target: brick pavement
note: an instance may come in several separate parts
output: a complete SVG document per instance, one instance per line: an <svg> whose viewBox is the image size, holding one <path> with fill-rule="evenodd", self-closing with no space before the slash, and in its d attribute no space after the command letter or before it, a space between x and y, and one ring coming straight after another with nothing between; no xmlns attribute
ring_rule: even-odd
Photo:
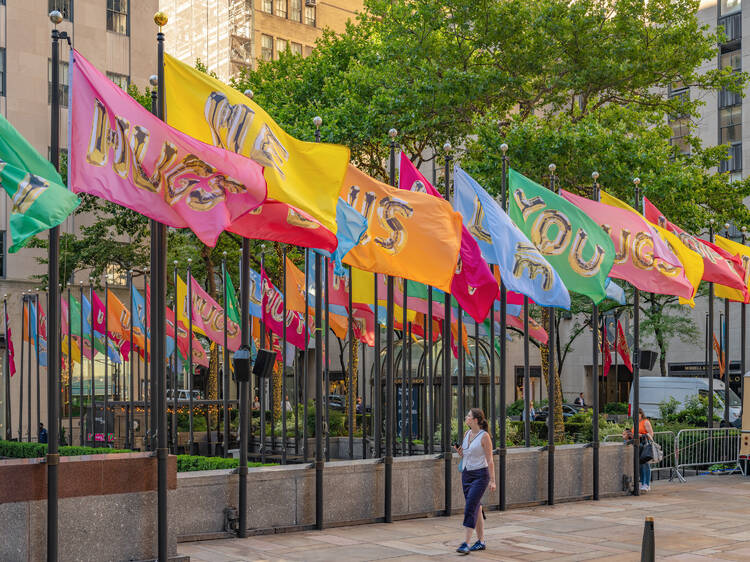
<svg viewBox="0 0 750 562"><path fill-rule="evenodd" d="M469 554L470 560L553 560L557 561L590 560L626 561L639 560L645 515L654 516L658 559L677 561L750 560L750 480L738 475L689 478L685 484L655 481L651 491L637 498L631 496L510 510L506 512L488 512L486 527L487 551ZM225 562L259 560L328 561L340 560L353 561L396 559L400 561L433 560L456 560L455 549L462 539L461 516L455 515L449 518L439 517L302 532L178 544L178 552L196 562Z"/></svg>

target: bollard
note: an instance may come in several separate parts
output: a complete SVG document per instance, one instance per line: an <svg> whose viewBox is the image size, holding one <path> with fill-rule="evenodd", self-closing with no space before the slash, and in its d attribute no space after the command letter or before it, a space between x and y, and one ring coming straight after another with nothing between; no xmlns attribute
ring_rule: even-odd
<svg viewBox="0 0 750 562"><path fill-rule="evenodd" d="M653 517L647 516L645 520L644 532L643 536L641 558L641 562L655 562L655 548L654 525Z"/></svg>

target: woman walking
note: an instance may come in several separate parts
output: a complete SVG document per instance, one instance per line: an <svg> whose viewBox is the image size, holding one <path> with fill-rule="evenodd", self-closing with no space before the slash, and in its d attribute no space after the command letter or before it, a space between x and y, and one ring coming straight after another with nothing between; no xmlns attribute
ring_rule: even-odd
<svg viewBox="0 0 750 562"><path fill-rule="evenodd" d="M457 448L458 454L463 459L462 483L465 500L465 510L463 524L465 531L465 540L456 550L462 554L467 554L471 551L477 551L486 549L484 533L483 513L481 506L481 499L489 483L490 491L496 490L495 477L491 438L488 432L488 423L482 410L478 408L471 408L464 421L469 428L465 434L461 446ZM468 544L475 529L477 536L477 540L470 548Z"/></svg>

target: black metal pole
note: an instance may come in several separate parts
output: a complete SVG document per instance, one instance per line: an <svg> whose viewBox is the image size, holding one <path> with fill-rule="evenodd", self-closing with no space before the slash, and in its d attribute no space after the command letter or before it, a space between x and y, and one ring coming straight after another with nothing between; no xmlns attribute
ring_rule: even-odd
<svg viewBox="0 0 750 562"><path fill-rule="evenodd" d="M71 291L69 287L67 293L68 307L68 434L67 443L72 446L72 436L73 424L72 403L73 389L72 385L73 377L72 341ZM128 444L126 448L131 448Z"/></svg>
<svg viewBox="0 0 750 562"><path fill-rule="evenodd" d="M741 366L740 387L742 400L740 404L744 404L744 381L746 370L746 304L744 301L741 305L741 317L740 321L741 331L741 342L740 346L741 350ZM741 229L742 237L742 244L746 244L746 233L747 229L743 226ZM741 416L744 415L744 407L741 411Z"/></svg>
<svg viewBox="0 0 750 562"><path fill-rule="evenodd" d="M41 384L40 363L41 333L41 321L40 298L38 290L35 295L36 333L36 345L35 349L36 369L36 426L38 429L41 419L41 409L40 388ZM55 418L48 418L48 425L54 422ZM29 428L30 436L29 441L31 441L31 423L29 423ZM31 411L31 403L29 403L29 414ZM50 356L48 348L48 364ZM48 405L48 416L49 414L49 403ZM31 391L28 396L31 398ZM58 241L58 251L59 249L59 239ZM50 376L48 369L48 379ZM52 437L48 434L48 439ZM29 380L31 386L31 378Z"/></svg>
<svg viewBox="0 0 750 562"><path fill-rule="evenodd" d="M330 351L330 295L329 297L330 283L328 270L329 258L323 258L324 270L322 274L324 277L324 344L325 354L324 377L324 399L325 407L324 411L325 447L325 460L330 462L330 455L331 451L330 442Z"/></svg>
<svg viewBox="0 0 750 562"><path fill-rule="evenodd" d="M109 354L108 321L108 280L105 274L105 295L104 309L105 307L104 318L105 343L104 347L105 351L104 388L104 446L108 448L109 442L108 437L109 423L108 425L109 399L108 356Z"/></svg>
<svg viewBox="0 0 750 562"><path fill-rule="evenodd" d="M261 462L264 463L266 451L265 445L266 437L266 383L265 379L258 377L259 392L260 398L260 441L259 450L261 458ZM266 330L261 316L260 329L260 343L261 349L265 347ZM265 244L261 244L261 252L260 256L261 270L264 271L265 259ZM241 265L241 269L245 269ZM273 429L273 422L271 426Z"/></svg>
<svg viewBox="0 0 750 562"><path fill-rule="evenodd" d="M525 447L530 447L530 401L531 397L530 380L529 355L529 301L528 297L524 295L523 306L523 321L524 329L523 346L524 364L523 371L524 383L523 388L524 410L524 437ZM548 410L548 415L552 412Z"/></svg>
<svg viewBox="0 0 750 562"><path fill-rule="evenodd" d="M175 292L174 307L174 326L175 344L171 360L171 368L169 369L170 385L172 392L172 398L171 419L169 439L172 453L177 454L177 437L178 433L177 428L177 393L178 364L177 357L178 319L177 315L179 307L184 305L184 301L180 303L178 297L177 289L178 285L178 260L173 260L173 284ZM192 334L188 334L188 338L192 339Z"/></svg>
<svg viewBox="0 0 750 562"><path fill-rule="evenodd" d="M600 443L599 438L599 352L600 345L599 340L599 312L597 304L592 304L592 320L591 320L593 340L592 345L592 364L593 390L592 403L593 407L592 428L592 438L593 476L592 480L593 496L593 500L599 500L599 447ZM598 179L599 175L596 171L592 173L593 182L593 199L598 202L600 197Z"/></svg>
<svg viewBox="0 0 750 562"><path fill-rule="evenodd" d="M494 317L495 309L495 300L494 298L489 313L490 314L489 335L489 407L492 447L494 452L497 445L497 437L496 433L497 429L496 395L495 378L495 321ZM491 269L494 274L494 265L490 265ZM477 362L479 360L477 351Z"/></svg>
<svg viewBox="0 0 750 562"><path fill-rule="evenodd" d="M431 455L434 451L434 445L435 415L436 409L434 401L433 344L433 290L432 286L428 286L428 309L425 333L427 350L427 366L425 379L427 386L427 401L428 407L424 408L427 415L427 433L425 437L426 452Z"/></svg>
<svg viewBox="0 0 750 562"><path fill-rule="evenodd" d="M129 395L128 406L126 412L126 449L132 448L134 441L134 435L132 435L133 421L133 399L134 381L133 364L137 355L134 351L133 338L133 273L131 269L128 272L128 284L130 296L129 303L130 327L129 376Z"/></svg>
<svg viewBox="0 0 750 562"><path fill-rule="evenodd" d="M349 409L348 416L348 424L349 458L354 459L354 437L353 433L354 421L356 418L355 409L353 381L354 381L354 358L353 356L354 348L357 344L353 336L352 315L352 308L353 304L352 299L352 275L351 266L348 267L349 279L349 297L348 324L347 329L349 344L349 364L348 373L349 381L347 385ZM363 406L362 415L362 424L363 444L365 435L364 426L365 414Z"/></svg>
<svg viewBox="0 0 750 562"><path fill-rule="evenodd" d="M27 305L27 296L24 290L22 293L22 332L20 356L19 387L19 401L18 424L18 441L22 443L23 437L23 406L24 362L24 343L28 332L29 348L30 346L30 322L26 321L30 319L30 310Z"/></svg>
<svg viewBox="0 0 750 562"><path fill-rule="evenodd" d="M282 313L283 322L282 320L283 331L282 336L281 397L281 421L282 425L281 446L281 455L282 465L286 464L287 460L286 455L287 434L286 433L286 423L288 412L287 408L286 385L286 366L287 354L286 350L287 336L287 305L286 301L287 295L286 258L287 249L286 245L282 245L282 304L283 308Z"/></svg>
<svg viewBox="0 0 750 562"><path fill-rule="evenodd" d="M6 342L4 366L4 379L5 425L5 439L10 441L12 437L11 420L10 377L10 347L12 343L8 333L8 318L7 307L7 293L3 298L5 331Z"/></svg>
<svg viewBox="0 0 750 562"><path fill-rule="evenodd" d="M168 457L167 438L166 376L165 361L165 312L167 279L166 274L167 230L165 225L153 222L153 229L157 235L156 244L156 253L152 257L152 299L152 376L157 382L157 394L156 401L158 417L157 433L158 437L157 457L158 461L157 485L158 507L158 553L160 561L166 561L168 556L167 465ZM160 12L154 16L155 23L160 26L157 36L158 94L158 117L163 120L165 116L164 45L165 36L160 28L168 22L166 15Z"/></svg>
<svg viewBox="0 0 750 562"><path fill-rule="evenodd" d="M315 412L316 416L315 423L316 450L315 454L316 489L316 528L322 531L324 522L324 497L323 476L324 464L322 435L323 431L322 417L323 401L323 362L322 351L323 347L322 328L322 297L321 292L322 286L321 269L322 265L320 253L315 252L315 373L315 393L316 397ZM315 127L315 141L320 143L320 126L323 120L317 115L313 120Z"/></svg>
<svg viewBox="0 0 750 562"><path fill-rule="evenodd" d="M58 447L58 427L56 422L58 418L59 354L59 320L58 311L60 306L59 287L59 225L49 231L48 267L49 302L48 307L48 364L47 368L48 388L48 450L46 458L47 470L47 560L55 562L58 558L58 466L59 462ZM55 28L52 33L51 74L52 87L51 98L51 137L50 154L54 167L59 171L59 39L61 35ZM52 11L49 19L56 25L62 21L60 12ZM37 321L37 331L39 335L39 325Z"/></svg>
<svg viewBox="0 0 750 562"><path fill-rule="evenodd" d="M639 458L640 454L639 447L639 379L640 357L639 336L640 338L640 290L633 286L633 322L634 338L633 359L632 363L633 369L633 378L632 382L633 394L633 401L632 418L634 426L633 429L633 468L634 472L633 477L633 494L637 496L640 495L639 480L640 476L639 471L640 463ZM639 187L640 181L639 177L634 179L635 209L640 209L640 192Z"/></svg>
<svg viewBox="0 0 750 562"><path fill-rule="evenodd" d="M730 381L730 347L729 343L730 317L730 300L725 298L724 301L724 315L725 319L724 330L724 350L723 350L725 369L724 370L724 414L723 418L725 423L729 424L729 403ZM726 236L728 239L730 225L725 223ZM745 376L743 371L742 376Z"/></svg>
<svg viewBox="0 0 750 562"><path fill-rule="evenodd" d="M465 368L464 370L463 325L462 310L460 306L457 306L457 339L456 343L457 353L457 409L456 416L459 440L462 434L463 420L465 415L464 384ZM446 314L452 313L451 309L447 309Z"/></svg>
<svg viewBox="0 0 750 562"><path fill-rule="evenodd" d="M193 328L192 315L192 268L191 270L192 258L187 258L187 286L188 316L188 347L187 370L188 404L189 409L188 422L189 420L188 453L191 455L196 454L194 438L194 422L193 381L192 335Z"/></svg>
<svg viewBox="0 0 750 562"><path fill-rule="evenodd" d="M555 469L555 422L554 418L555 408L555 348L554 344L555 340L555 309L550 307L549 311L548 342L548 412L547 420L548 438L548 505L554 505L555 501L554 487ZM548 168L550 172L550 177L549 188L553 193L557 193L555 172L556 168L556 164L550 164ZM540 372L540 390L542 385L541 374Z"/></svg>
<svg viewBox="0 0 750 562"><path fill-rule="evenodd" d="M442 348L443 370L441 383L443 394L442 439L442 448L444 460L444 486L445 516L450 516L452 511L452 464L453 454L450 441L451 437L451 420L452 416L451 407L452 380L451 365L451 295L447 291L444 295L444 319ZM444 176L445 182L445 198L450 202L450 167L451 157L450 152L452 148L450 143L446 142L443 147L445 152ZM461 430L460 425L458 431L459 437Z"/></svg>
<svg viewBox="0 0 750 562"><path fill-rule="evenodd" d="M306 343L303 365L303 460L307 461L309 458L308 433L308 426L307 422L308 416L309 386L308 378L309 374L308 361L308 355L309 343ZM307 333L309 322L309 249L305 248L305 329ZM316 349L316 354L320 352Z"/></svg>
<svg viewBox="0 0 750 562"><path fill-rule="evenodd" d="M401 452L401 456L407 455L407 442L411 435L407 435L407 391L407 347L408 343L407 338L407 326L408 322L407 307L408 294L407 284L407 280L403 278L403 296L402 317L401 368L401 382L400 411L398 433L400 434Z"/></svg>
<svg viewBox="0 0 750 562"><path fill-rule="evenodd" d="M714 313L714 286L712 282L709 285L708 308L708 358L706 366L709 388L707 427L712 428L713 424L714 379L713 358ZM714 219L710 219L709 230L709 240L712 244L714 240L713 228Z"/></svg>
<svg viewBox="0 0 750 562"><path fill-rule="evenodd" d="M223 363L223 444L223 452L225 457L229 456L230 429L229 408L230 380L229 351L228 353L227 317L228 303L227 279L226 258L227 252L223 252L222 265L222 278L223 292L224 312L223 316L224 322ZM177 331L175 330L175 345L177 341ZM176 329L176 317L175 319L175 327Z"/></svg>
<svg viewBox="0 0 750 562"><path fill-rule="evenodd" d="M382 420L383 390L381 376L381 338L379 318L378 289L379 278L376 272L373 276L374 282L374 300L373 304L374 316L374 383L373 404L373 418L374 456L380 458L382 450L381 444L382 438Z"/></svg>
<svg viewBox="0 0 750 562"><path fill-rule="evenodd" d="M392 490L394 430L393 416L394 410L393 390L394 380L394 358L393 354L394 338L394 277L388 274L387 278L386 334L386 426L385 477L384 517L387 524L392 522ZM395 187L395 157L397 129L391 128L388 133L390 138L390 184Z"/></svg>
<svg viewBox="0 0 750 562"><path fill-rule="evenodd" d="M91 359L91 386L90 390L91 398L91 438L93 446L97 446L96 437L96 403L94 357L95 359L94 328L93 293L93 276L90 280L89 301L91 317L89 320L90 335Z"/></svg>
<svg viewBox="0 0 750 562"><path fill-rule="evenodd" d="M239 380L239 433L240 457L238 470L239 480L239 522L238 535L241 539L247 536L247 513L248 433L249 419L248 421L249 384L247 380ZM250 241L243 237L242 242L241 264L240 271L240 320L241 342L242 346L250 346ZM261 408L265 407L261 402Z"/></svg>

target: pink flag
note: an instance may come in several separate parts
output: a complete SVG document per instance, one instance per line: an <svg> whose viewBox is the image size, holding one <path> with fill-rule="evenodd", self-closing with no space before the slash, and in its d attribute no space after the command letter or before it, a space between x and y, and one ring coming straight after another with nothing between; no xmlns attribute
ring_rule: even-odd
<svg viewBox="0 0 750 562"><path fill-rule="evenodd" d="M202 330L210 340L219 345L224 346L224 309L202 289L192 276L187 280L191 283L192 303L192 325ZM237 351L241 344L240 326L227 317L227 346L230 351Z"/></svg>
<svg viewBox="0 0 750 562"><path fill-rule="evenodd" d="M246 157L203 143L177 131L153 115L96 69L77 50L71 50L72 101L70 107L70 187L75 193L86 192L131 209L169 226L180 228L189 227L207 245L214 246L218 237L230 223L262 204L266 196L266 186L262 167Z"/></svg>
<svg viewBox="0 0 750 562"><path fill-rule="evenodd" d="M13 344L9 318L6 310L5 317L6 339L8 350L9 364L9 368L10 376L14 375L16 371L15 360L15 353Z"/></svg>
<svg viewBox="0 0 750 562"><path fill-rule="evenodd" d="M457 268L452 280L450 293L454 296L461 307L477 322L481 322L486 318L493 303L499 292L499 287L489 267L482 257L477 242L463 225L460 250ZM425 192L431 195L442 198L439 192L431 185L402 152L400 161L399 180L399 188L407 190Z"/></svg>
<svg viewBox="0 0 750 562"><path fill-rule="evenodd" d="M684 266L653 226L637 214L630 211L595 201L561 190L561 196L575 205L599 224L610 235L616 250L615 260L609 276L627 281L640 290L662 294L679 296L685 299L692 299L694 288L685 275Z"/></svg>
<svg viewBox="0 0 750 562"><path fill-rule="evenodd" d="M270 331L282 337L285 330L286 332L287 342L292 344L299 349L306 349L306 330L304 322L299 313L291 310L287 310L286 319L283 318L283 298L281 294L273 285L263 269L261 269L262 287L262 319L266 326Z"/></svg>
<svg viewBox="0 0 750 562"><path fill-rule="evenodd" d="M107 330L109 340L114 343L125 361L129 361L130 344L129 339L123 339L116 333L106 325L105 316L106 309L104 304L96 292L92 290L92 295L93 323L94 331L103 336Z"/></svg>
<svg viewBox="0 0 750 562"><path fill-rule="evenodd" d="M192 336L192 351L193 363L208 368L209 366L209 359L202 344L197 338L194 333ZM183 357L187 358L190 351L190 346L187 337L188 330L182 322L178 322L176 343L179 350ZM166 332L166 336L174 338L175 328L174 311L168 307L165 308Z"/></svg>

